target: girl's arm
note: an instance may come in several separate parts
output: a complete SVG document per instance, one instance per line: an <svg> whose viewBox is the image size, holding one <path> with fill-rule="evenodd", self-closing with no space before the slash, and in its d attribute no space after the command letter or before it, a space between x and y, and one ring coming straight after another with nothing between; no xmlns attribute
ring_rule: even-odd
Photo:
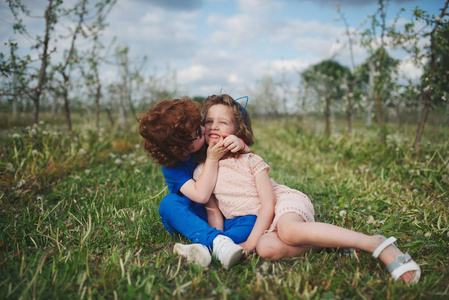
<svg viewBox="0 0 449 300"><path fill-rule="evenodd" d="M215 228L219 230L223 230L224 226L223 216L216 202L215 196L211 196L209 201L206 205L207 218L209 226L213 228L215 227Z"/></svg>
<svg viewBox="0 0 449 300"><path fill-rule="evenodd" d="M206 204L210 198L216 182L218 170L218 164L219 160L224 154L228 152L228 149L223 146L223 140L214 145L210 144L208 147L206 160L204 164L204 167L202 172L196 181L192 179L188 180L180 189L181 193L186 196L193 201L202 204Z"/></svg>
<svg viewBox="0 0 449 300"><path fill-rule="evenodd" d="M274 216L275 200L275 196L271 182L268 174L268 170L265 169L259 173L255 176L257 190L261 204L257 218L255 224L251 233L246 241L240 245L249 253L255 250L259 237L264 234L265 230L267 230L271 224Z"/></svg>

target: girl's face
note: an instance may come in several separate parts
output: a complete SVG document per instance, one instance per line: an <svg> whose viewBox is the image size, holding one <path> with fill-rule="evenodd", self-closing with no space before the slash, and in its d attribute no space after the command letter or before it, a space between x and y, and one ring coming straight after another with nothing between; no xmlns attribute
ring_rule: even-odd
<svg viewBox="0 0 449 300"><path fill-rule="evenodd" d="M190 149L190 153L192 153L196 152L201 149L205 142L205 129L203 126L199 126L199 128L193 133L192 134L192 143Z"/></svg>
<svg viewBox="0 0 449 300"><path fill-rule="evenodd" d="M225 105L221 104L217 104L210 107L207 113L205 121L205 127L206 135L205 133L206 143L217 142L222 138L235 134L236 128L234 123L234 119L231 108Z"/></svg>

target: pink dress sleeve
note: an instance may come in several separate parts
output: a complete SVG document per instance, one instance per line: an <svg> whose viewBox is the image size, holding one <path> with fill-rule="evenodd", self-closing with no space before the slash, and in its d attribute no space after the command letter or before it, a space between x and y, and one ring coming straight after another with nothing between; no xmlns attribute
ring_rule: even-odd
<svg viewBox="0 0 449 300"><path fill-rule="evenodd" d="M268 174L269 173L271 169L269 165L265 163L263 159L259 156L251 153L251 154L248 155L248 160L252 175L255 176L264 170L267 170Z"/></svg>

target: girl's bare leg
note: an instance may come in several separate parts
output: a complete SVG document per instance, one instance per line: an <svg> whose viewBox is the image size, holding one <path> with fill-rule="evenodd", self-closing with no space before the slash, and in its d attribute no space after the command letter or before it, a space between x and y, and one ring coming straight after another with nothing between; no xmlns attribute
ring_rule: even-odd
<svg viewBox="0 0 449 300"><path fill-rule="evenodd" d="M318 250L318 247L304 246L294 246L288 245L279 239L277 232L272 232L262 235L259 239L256 248L258 255L266 259L271 259L275 260L280 259L284 257L290 257L299 256L305 252L307 252L312 249L313 250Z"/></svg>
<svg viewBox="0 0 449 300"><path fill-rule="evenodd" d="M377 247L383 242L383 238L376 236L371 236L330 224L318 222L304 222L302 218L298 215L293 213L287 213L280 218L277 226L279 239L287 245L298 247L305 245L312 245L320 247L324 247L357 248L372 254ZM393 246L388 246L381 254L379 258L386 266L397 258L396 257L402 253ZM414 272L410 271L400 277L407 282L411 280Z"/></svg>

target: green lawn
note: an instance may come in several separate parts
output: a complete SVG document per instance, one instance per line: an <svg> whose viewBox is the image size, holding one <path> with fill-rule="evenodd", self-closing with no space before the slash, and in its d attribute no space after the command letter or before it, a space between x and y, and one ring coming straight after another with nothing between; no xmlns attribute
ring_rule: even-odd
<svg viewBox="0 0 449 300"><path fill-rule="evenodd" d="M379 144L376 129L356 123L354 132L347 136L341 128L345 124L333 124L334 134L329 138L321 137L321 121L311 119L300 122L293 120L254 120L256 143L252 148L272 166L271 177L276 181L307 193L315 205L316 219L366 233L398 237L398 248L411 254L423 270L420 284L411 286L393 281L381 262L364 253L358 257L334 249L276 261L263 260L254 253L231 270L224 270L215 258L208 269L189 264L172 253L173 243L189 241L168 234L159 219L158 204L167 191L160 167L151 161L141 147L136 124L128 130L106 129L98 133L90 124L75 124L73 136L67 136L63 126L56 127L44 122L38 129L26 128L4 130L0 131L0 298L13 299L85 299L125 299L168 298L191 299L207 298L256 299L448 299L449 292L449 129L435 125L426 127L422 156L414 158L412 146L415 127L390 125L386 146Z"/></svg>

